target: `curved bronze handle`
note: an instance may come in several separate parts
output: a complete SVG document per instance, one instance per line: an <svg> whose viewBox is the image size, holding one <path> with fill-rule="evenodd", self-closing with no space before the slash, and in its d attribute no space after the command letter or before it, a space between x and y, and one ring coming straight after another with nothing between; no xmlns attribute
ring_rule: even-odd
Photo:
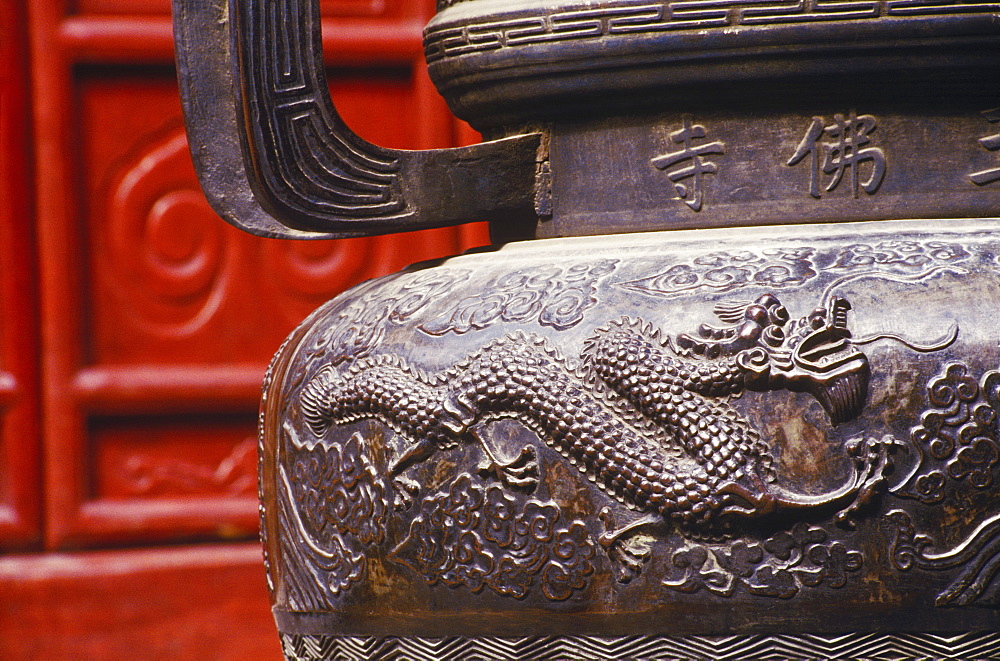
<svg viewBox="0 0 1000 661"><path fill-rule="evenodd" d="M329 238L406 231L484 220L522 225L536 221L536 170L540 172L544 137L536 132L458 149L411 151L383 149L358 137L342 122L330 98L323 64L318 0L174 0L174 29L183 107L196 170L211 204L228 221L254 234L286 238Z"/></svg>

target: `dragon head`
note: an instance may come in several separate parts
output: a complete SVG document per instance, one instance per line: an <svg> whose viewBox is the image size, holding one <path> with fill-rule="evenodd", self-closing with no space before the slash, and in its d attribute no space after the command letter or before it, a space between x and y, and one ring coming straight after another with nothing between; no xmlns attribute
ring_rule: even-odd
<svg viewBox="0 0 1000 661"><path fill-rule="evenodd" d="M851 334L847 327L847 313L852 308L846 299L834 296L827 306L818 308L805 317L791 321L787 310L773 294L765 294L753 302L717 306L714 313L730 326L720 328L702 324L698 331L699 338L681 334L676 343L683 350L710 358L734 356L747 375L747 388L754 390L788 390L810 393L821 404L834 424L851 420L860 414L866 403L870 369L867 357L851 341Z"/></svg>

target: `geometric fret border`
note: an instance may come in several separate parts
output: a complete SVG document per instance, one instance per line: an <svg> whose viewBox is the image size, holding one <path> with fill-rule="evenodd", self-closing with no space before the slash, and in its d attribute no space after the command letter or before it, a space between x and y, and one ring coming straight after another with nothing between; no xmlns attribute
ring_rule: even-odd
<svg viewBox="0 0 1000 661"><path fill-rule="evenodd" d="M447 637L443 638L281 635L283 651L288 661L378 660L459 661L503 659L513 661L545 659L575 660L622 659L734 661L748 659L855 659L897 661L904 659L1000 659L1000 633L926 634L856 634L832 635L792 634L788 635L714 636L626 636L622 637L584 636L569 637L545 636L514 638L484 637L479 638Z"/></svg>
<svg viewBox="0 0 1000 661"><path fill-rule="evenodd" d="M735 27L773 27L792 24L865 22L886 25L902 19L929 19L946 15L952 20L971 14L987 17L998 10L996 3L961 0L844 0L832 2L773 0L701 0L696 3L678 1L629 3L612 2L603 7L594 7L579 3L579 7L556 7L550 11L528 11L507 17L451 18L445 15L444 24L428 26L424 34L425 57L430 65L449 58L506 50L517 51L539 44L556 46L561 42L595 42L599 39L627 35L631 38L669 34L674 31L704 30L704 34L730 30Z"/></svg>

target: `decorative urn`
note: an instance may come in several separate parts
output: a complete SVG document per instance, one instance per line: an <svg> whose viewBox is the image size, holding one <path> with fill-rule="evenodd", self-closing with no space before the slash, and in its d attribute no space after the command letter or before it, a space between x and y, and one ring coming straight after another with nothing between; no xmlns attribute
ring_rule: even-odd
<svg viewBox="0 0 1000 661"><path fill-rule="evenodd" d="M1000 4L944 0L444 0L424 34L430 74L455 113L482 131L487 141L467 148L414 152L383 149L356 137L337 115L324 78L317 0L174 0L178 64L192 154L208 199L223 218L256 235L319 240L489 220L495 246L363 283L316 310L280 347L265 379L260 428L261 532L274 614L287 658L802 658L997 657L1000 649L1000 224L993 216L1000 207Z"/></svg>

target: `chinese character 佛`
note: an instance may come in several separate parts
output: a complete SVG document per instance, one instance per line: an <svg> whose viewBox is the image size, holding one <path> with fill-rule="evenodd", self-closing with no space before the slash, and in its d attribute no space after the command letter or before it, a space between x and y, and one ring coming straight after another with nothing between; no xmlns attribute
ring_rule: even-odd
<svg viewBox="0 0 1000 661"><path fill-rule="evenodd" d="M820 170L831 177L824 187L824 192L831 192L840 184L848 170L850 171L850 185L853 196L857 199L859 187L870 195L877 191L885 175L886 164L885 155L881 149L867 146L870 142L870 134L877 128L875 116L867 115L857 116L852 110L847 117L837 113L829 126L822 117L814 117L811 125L787 165L794 166L810 155L811 172L810 177L810 194L815 198L820 198ZM862 163L870 162L870 175L863 182L859 173Z"/></svg>
<svg viewBox="0 0 1000 661"><path fill-rule="evenodd" d="M724 143L718 141L696 146L692 142L706 138L705 128L700 125L692 125L690 117L683 117L683 128L670 134L670 138L674 143L682 145L682 149L652 159L652 163L656 168L666 171L668 177L674 186L678 198L695 211L700 211L703 201L703 175L717 173L717 167L714 163L701 159L705 154L724 154ZM681 182L690 179L686 184Z"/></svg>
<svg viewBox="0 0 1000 661"><path fill-rule="evenodd" d="M981 186L1000 180L1000 167L997 167L973 173L968 176L972 182ZM996 134L981 138L978 141L984 148L990 151L995 151L1000 150L1000 134ZM1000 122L1000 107L981 112L988 122L993 123Z"/></svg>

